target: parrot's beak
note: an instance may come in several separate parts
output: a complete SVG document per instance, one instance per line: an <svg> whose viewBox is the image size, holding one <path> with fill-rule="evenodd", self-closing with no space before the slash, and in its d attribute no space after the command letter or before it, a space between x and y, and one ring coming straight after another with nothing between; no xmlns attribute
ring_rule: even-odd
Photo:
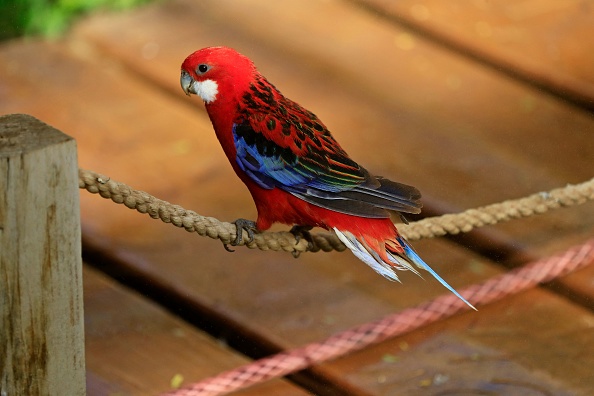
<svg viewBox="0 0 594 396"><path fill-rule="evenodd" d="M196 92L194 86L194 82L195 82L191 76L184 70L181 71L180 82L181 86L184 92L189 96L192 94L196 94Z"/></svg>

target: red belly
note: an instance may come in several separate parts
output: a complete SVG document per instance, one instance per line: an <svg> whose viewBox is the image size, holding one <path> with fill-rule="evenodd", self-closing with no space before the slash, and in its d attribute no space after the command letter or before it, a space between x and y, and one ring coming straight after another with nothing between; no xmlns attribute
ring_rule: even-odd
<svg viewBox="0 0 594 396"><path fill-rule="evenodd" d="M362 237L369 242L374 241L394 241L398 232L389 218L378 219L374 218L365 218L336 212L310 204L284 191L277 188L270 190L266 190L254 185L248 186L256 205L258 211L257 228L262 231L267 229L275 222L291 225L304 225L324 228L330 230L335 227L341 230L346 230L358 237Z"/></svg>

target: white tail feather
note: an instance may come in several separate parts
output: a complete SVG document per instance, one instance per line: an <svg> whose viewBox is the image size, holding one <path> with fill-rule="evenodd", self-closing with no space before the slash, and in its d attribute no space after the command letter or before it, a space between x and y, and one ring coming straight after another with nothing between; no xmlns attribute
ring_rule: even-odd
<svg viewBox="0 0 594 396"><path fill-rule="evenodd" d="M404 250L402 255L395 255L387 251L388 257L392 264L390 264L381 259L377 252L366 246L365 240L360 241L351 233L347 231L343 231L333 228L339 239L352 251L355 256L368 265L379 274L392 281L400 281L394 270L409 270L420 276L420 273L411 265L413 264L427 271L445 287L470 307L475 310L477 309L463 297L420 258L411 246L401 237L397 237L397 241L400 243Z"/></svg>
<svg viewBox="0 0 594 396"><path fill-rule="evenodd" d="M368 265L375 271L387 279L393 281L401 282L393 269L393 267L379 258L376 253L371 250L366 248L353 234L347 231L341 231L336 228L334 230L339 239L350 249L355 256Z"/></svg>

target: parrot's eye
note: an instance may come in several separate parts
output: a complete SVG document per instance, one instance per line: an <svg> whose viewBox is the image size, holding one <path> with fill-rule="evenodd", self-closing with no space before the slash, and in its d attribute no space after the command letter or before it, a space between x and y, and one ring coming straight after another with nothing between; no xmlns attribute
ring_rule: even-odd
<svg viewBox="0 0 594 396"><path fill-rule="evenodd" d="M207 72L210 68L211 67L206 64L200 64L199 66L198 64L197 70L196 68L198 74L203 74Z"/></svg>

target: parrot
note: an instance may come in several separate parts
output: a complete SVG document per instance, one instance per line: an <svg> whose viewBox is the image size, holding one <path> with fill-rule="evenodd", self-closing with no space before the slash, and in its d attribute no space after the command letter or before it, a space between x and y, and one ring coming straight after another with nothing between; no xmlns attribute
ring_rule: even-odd
<svg viewBox="0 0 594 396"><path fill-rule="evenodd" d="M234 223L237 228L237 237L230 245L241 245L243 230L252 241L255 233L269 229L273 223L289 224L298 241L301 236L312 242L309 232L313 227L319 227L333 232L355 256L388 280L400 282L396 270L408 270L420 276L418 268L428 272L446 288L470 307L476 309L428 265L424 262L405 238L400 235L390 216L390 212L397 213L405 220L403 213L418 214L421 210L420 193L417 188L374 175L349 157L324 124L315 114L285 96L259 72L252 61L232 48L218 46L200 49L187 56L181 66L180 85L187 96L194 94L201 98L220 144L234 171L250 192L257 210L257 221L237 219Z"/></svg>

